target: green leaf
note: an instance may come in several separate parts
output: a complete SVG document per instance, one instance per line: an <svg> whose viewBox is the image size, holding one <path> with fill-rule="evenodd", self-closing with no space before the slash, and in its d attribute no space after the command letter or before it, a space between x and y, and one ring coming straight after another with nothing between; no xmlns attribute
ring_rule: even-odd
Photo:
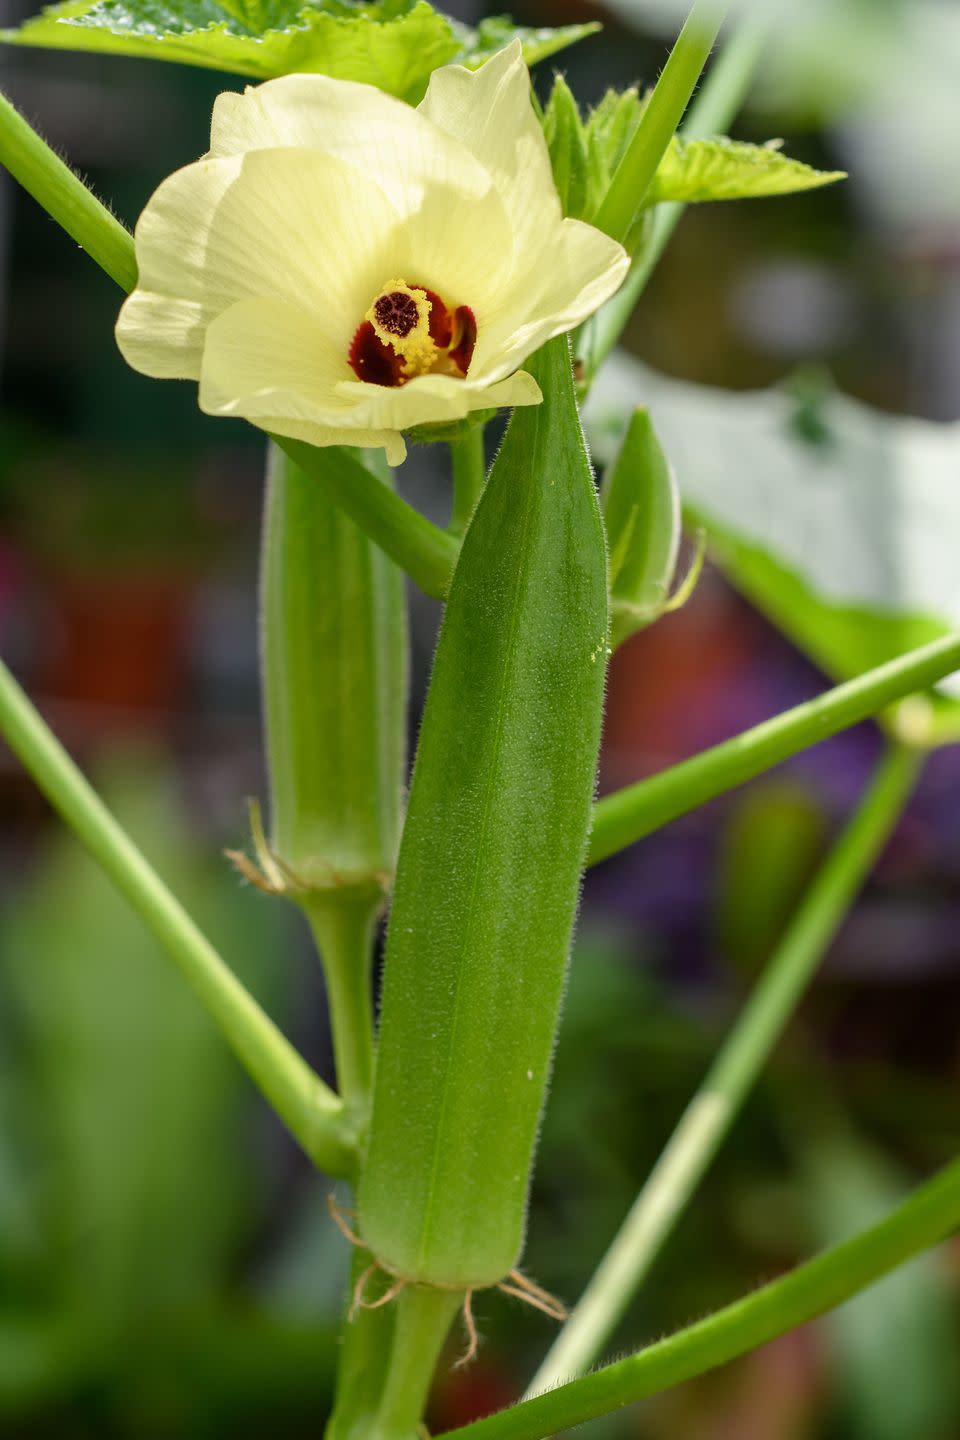
<svg viewBox="0 0 960 1440"><path fill-rule="evenodd" d="M956 553L960 524L960 426L882 414L837 394L825 396L815 417L784 390L739 394L670 380L619 354L603 370L590 401L591 433L600 458L610 454L637 402L647 404L676 471L686 513L707 527L716 558L736 585L828 674L844 680L960 627L960 594L956 582ZM944 738L960 734L960 703L938 692L936 704ZM959 676L938 688L956 695Z"/></svg>
<svg viewBox="0 0 960 1440"><path fill-rule="evenodd" d="M455 57L455 62L474 69L515 39L520 39L525 61L529 67L597 32L602 28L599 22L572 24L554 28L516 26L506 14L484 18L475 30L455 20L450 21L462 47Z"/></svg>
<svg viewBox="0 0 960 1440"><path fill-rule="evenodd" d="M673 470L659 443L647 411L640 409L633 415L619 453L604 477L602 501L610 551L612 623L611 645L615 648L632 634L646 627L664 611L675 571L681 537L680 497Z"/></svg>
<svg viewBox="0 0 960 1440"><path fill-rule="evenodd" d="M369 83L403 98L422 91L433 69L454 59L460 48L449 21L423 0L384 0L370 4L349 4L342 0L230 0L195 0L185 5L169 0L71 0L48 8L16 30L0 31L0 39L10 43L138 56L182 62L263 80L291 72L313 72Z"/></svg>
<svg viewBox="0 0 960 1440"><path fill-rule="evenodd" d="M664 201L686 203L780 196L818 188L846 178L843 171L822 172L782 154L778 141L762 146L721 138L688 141L676 136L666 151L647 196L648 205Z"/></svg>
<svg viewBox="0 0 960 1440"><path fill-rule="evenodd" d="M518 36L528 65L553 54L598 28L595 24L571 25L554 30L516 27L505 17L493 17L474 30L448 18L424 0L229 0L66 0L48 7L18 28L0 31L0 40L8 43L139 56L191 64L263 80L293 72L311 72L372 84L387 92L414 101L420 99L434 68L455 61L474 68Z"/></svg>
<svg viewBox="0 0 960 1440"><path fill-rule="evenodd" d="M388 933L380 1039L368 1156L360 1191L360 1232L366 1244L393 1272L462 1288L495 1283L515 1266L522 1244L529 1171L549 1067L584 854L598 747L607 636L606 554L598 505L575 402L568 341L558 337L530 363L545 397L541 405L516 410L465 539L447 605L422 727Z"/></svg>

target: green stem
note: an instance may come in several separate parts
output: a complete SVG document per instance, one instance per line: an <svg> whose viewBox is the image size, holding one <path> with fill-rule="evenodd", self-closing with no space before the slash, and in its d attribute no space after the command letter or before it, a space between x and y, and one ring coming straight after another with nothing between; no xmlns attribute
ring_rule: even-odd
<svg viewBox="0 0 960 1440"><path fill-rule="evenodd" d="M316 1075L239 982L103 804L8 671L0 661L0 731L47 798L129 902L187 979L252 1079L311 1158L331 1174L350 1174L355 1162L355 1138L342 1101Z"/></svg>
<svg viewBox="0 0 960 1440"><path fill-rule="evenodd" d="M960 635L952 634L864 674L665 771L602 798L595 806L588 864L596 864L680 816L759 775L796 754L876 714L904 697L926 688L960 668Z"/></svg>
<svg viewBox="0 0 960 1440"><path fill-rule="evenodd" d="M839 1306L917 1254L947 1238L960 1224L960 1161L954 1162L917 1190L882 1222L703 1320L634 1355L486 1419L446 1433L445 1440L540 1440L685 1382L758 1347Z"/></svg>
<svg viewBox="0 0 960 1440"><path fill-rule="evenodd" d="M696 0L663 70L630 144L615 173L592 222L620 243L625 241L668 146L680 123L698 83L720 29L723 17L714 0Z"/></svg>
<svg viewBox="0 0 960 1440"><path fill-rule="evenodd" d="M459 536L464 534L484 488L486 469L484 442L484 426L476 425L450 444L453 476L453 505L448 534Z"/></svg>
<svg viewBox="0 0 960 1440"><path fill-rule="evenodd" d="M589 1367L610 1336L708 1168L853 901L900 816L919 773L921 757L902 746L891 746L864 798L821 869L736 1024L684 1114L633 1207L532 1384L530 1393L538 1393Z"/></svg>
<svg viewBox="0 0 960 1440"><path fill-rule="evenodd" d="M353 520L355 524L407 573L424 592L438 598L445 598L459 552L459 542L423 516L368 470L344 447L317 448L304 442L273 436L274 441L306 475L323 486L330 498Z"/></svg>
<svg viewBox="0 0 960 1440"><path fill-rule="evenodd" d="M687 140L727 133L742 104L756 69L768 28L766 22L749 19L741 23L721 51L691 108L681 133ZM576 347L585 362L587 387L615 345L658 263L686 207L682 202L662 203L655 208L651 233L627 280L618 292L583 328L583 343Z"/></svg>
<svg viewBox="0 0 960 1440"><path fill-rule="evenodd" d="M24 188L121 288L129 292L136 285L137 271L133 238L125 228L25 120L4 95L0 92L0 162Z"/></svg>
<svg viewBox="0 0 960 1440"><path fill-rule="evenodd" d="M397 1300L392 1349L376 1424L369 1440L417 1440L437 1361L455 1315L463 1302L463 1293L420 1285L407 1285Z"/></svg>
<svg viewBox="0 0 960 1440"><path fill-rule="evenodd" d="M349 1291L350 1297L363 1276L365 1306L357 1310L352 1319L344 1318L337 1369L334 1407L324 1433L324 1440L371 1440L389 1366L398 1307L390 1302L379 1306L375 1303L387 1293L392 1280L385 1271L369 1272L375 1262L372 1254L361 1247L353 1247Z"/></svg>
<svg viewBox="0 0 960 1440"><path fill-rule="evenodd" d="M372 957L374 935L379 905L360 898L356 900L318 893L303 901L323 964L339 1092L345 1103L364 1115L368 1111L373 1071Z"/></svg>

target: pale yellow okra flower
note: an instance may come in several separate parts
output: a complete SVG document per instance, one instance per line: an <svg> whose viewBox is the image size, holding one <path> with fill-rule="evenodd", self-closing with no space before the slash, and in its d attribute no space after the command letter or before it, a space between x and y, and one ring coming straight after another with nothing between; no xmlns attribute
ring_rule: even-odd
<svg viewBox="0 0 960 1440"><path fill-rule="evenodd" d="M120 349L132 367L151 376L199 380L199 406L209 414L243 417L261 428L318 445L382 446L391 465L406 457L402 432L425 424L457 421L473 410L539 403L540 388L519 366L543 342L583 321L620 286L629 265L623 248L588 224L563 217L519 44L515 42L474 73L455 65L437 70L417 110L367 85L312 75L290 75L216 99L209 154L166 179L147 204L135 231L139 284L123 306L116 329Z"/></svg>

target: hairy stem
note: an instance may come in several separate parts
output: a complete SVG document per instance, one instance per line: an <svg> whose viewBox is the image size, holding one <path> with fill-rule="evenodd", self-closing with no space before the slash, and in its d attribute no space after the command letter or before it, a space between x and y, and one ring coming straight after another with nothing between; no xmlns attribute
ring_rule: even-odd
<svg viewBox="0 0 960 1440"><path fill-rule="evenodd" d="M339 1092L345 1102L365 1114L369 1104L373 1070L373 1031L372 972L373 940L379 904L359 898L351 902L335 895L315 894L301 902L308 915L324 970Z"/></svg>
<svg viewBox="0 0 960 1440"><path fill-rule="evenodd" d="M394 1304L375 1305L389 1290L392 1278L382 1271L370 1274L375 1259L367 1249L357 1247L353 1249L347 1305L351 1304L355 1287L363 1282L363 1296L367 1303L351 1317L344 1316L337 1367L334 1406L324 1434L324 1440L371 1440L389 1365L398 1306Z"/></svg>
<svg viewBox="0 0 960 1440"><path fill-rule="evenodd" d="M930 686L960 668L960 635L952 634L891 661L662 772L602 798L595 806L588 864L596 864L693 809L767 771L804 750L880 712L905 697Z"/></svg>
<svg viewBox="0 0 960 1440"><path fill-rule="evenodd" d="M423 516L362 465L348 449L336 446L320 448L275 435L274 441L308 477L323 486L328 495L368 537L405 571L424 592L437 598L445 598L459 552L459 542Z"/></svg>
<svg viewBox="0 0 960 1440"><path fill-rule="evenodd" d="M839 1306L917 1254L948 1237L960 1224L960 1161L955 1161L918 1189L882 1222L703 1320L627 1358L476 1423L446 1433L446 1440L541 1440L696 1377L758 1347Z"/></svg>
<svg viewBox="0 0 960 1440"><path fill-rule="evenodd" d="M680 123L698 83L720 29L723 13L714 0L696 0L663 70L630 144L615 172L592 223L621 243L625 241L668 146Z"/></svg>
<svg viewBox="0 0 960 1440"><path fill-rule="evenodd" d="M701 90L691 106L681 132L686 139L697 139L726 133L743 103L758 63L767 31L765 21L752 18L741 22L714 62ZM621 290L582 328L582 342L576 347L584 362L587 387L616 343L658 263L686 207L680 202L658 204L654 212L652 231Z"/></svg>
<svg viewBox="0 0 960 1440"><path fill-rule="evenodd" d="M311 1158L331 1174L351 1174L355 1161L355 1138L342 1101L318 1077L239 982L104 805L5 667L0 661L0 731L46 797L129 902L189 982L252 1079Z"/></svg>
<svg viewBox="0 0 960 1440"><path fill-rule="evenodd" d="M483 425L476 425L450 444L453 476L453 502L449 533L459 537L465 532L484 487L486 470L483 431Z"/></svg>
<svg viewBox="0 0 960 1440"><path fill-rule="evenodd" d="M417 1440L436 1364L453 1319L463 1300L462 1292L409 1284L398 1296L392 1349L375 1426L370 1440Z"/></svg>
<svg viewBox="0 0 960 1440"><path fill-rule="evenodd" d="M624 1223L532 1383L529 1393L537 1394L588 1367L609 1338L712 1161L828 947L903 810L918 775L922 758L903 747L892 745L854 815L827 858L737 1022L683 1116Z"/></svg>
<svg viewBox="0 0 960 1440"><path fill-rule="evenodd" d="M123 290L130 292L136 283L137 271L133 238L124 227L18 112L8 99L0 92L0 162L23 187Z"/></svg>

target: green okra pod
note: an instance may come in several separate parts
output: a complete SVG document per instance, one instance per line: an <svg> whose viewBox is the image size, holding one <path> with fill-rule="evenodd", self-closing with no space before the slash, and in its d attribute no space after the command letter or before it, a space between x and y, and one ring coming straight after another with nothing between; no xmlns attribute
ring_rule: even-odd
<svg viewBox="0 0 960 1440"><path fill-rule="evenodd" d="M406 617L402 574L290 458L271 444L261 589L264 701L271 794L271 847L282 862L309 890L386 889L393 870L400 831L402 786L405 768Z"/></svg>
<svg viewBox="0 0 960 1440"><path fill-rule="evenodd" d="M552 340L530 364L545 396L541 405L517 410L465 538L442 626L419 744L388 932L381 1024L369 1147L358 1198L362 1240L389 1271L421 1282L463 1290L496 1283L517 1265L522 1246L529 1172L547 1081L586 846L599 742L607 640L607 572L602 523L576 405L568 342Z"/></svg>
<svg viewBox="0 0 960 1440"><path fill-rule="evenodd" d="M258 844L265 883L300 903L309 918L325 970L339 1088L344 1099L362 1109L368 1102L372 1068L371 963L375 919L391 886L399 838L405 769L407 656L404 582L401 572L331 499L314 474L306 474L283 452L271 445L261 584L261 635L263 687L271 797L271 845ZM340 465L340 452L317 451L316 465Z"/></svg>

